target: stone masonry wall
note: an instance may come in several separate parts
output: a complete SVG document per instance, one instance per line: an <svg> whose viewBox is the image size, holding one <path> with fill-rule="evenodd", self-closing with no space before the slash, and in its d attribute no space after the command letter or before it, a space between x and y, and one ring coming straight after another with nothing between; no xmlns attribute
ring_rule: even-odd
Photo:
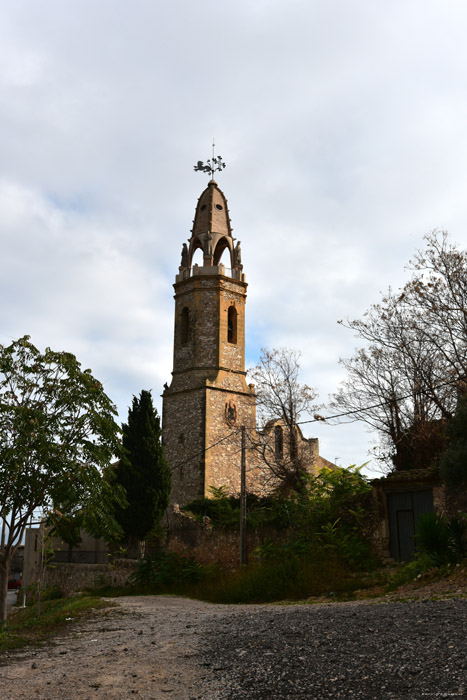
<svg viewBox="0 0 467 700"><path fill-rule="evenodd" d="M196 276L177 282L175 289L174 373L170 387L166 387L163 396L163 441L165 453L172 470L172 487L171 502L182 505L197 497L210 494L209 486L225 486L236 492L240 489L238 439L220 444L204 453L205 448L220 440L244 423L253 426L255 419L254 397L246 385L244 366L244 318L246 291L246 283L219 275L204 276L198 272ZM235 343L228 342L228 309L233 304L237 313L237 335ZM184 307L189 310L189 338L182 338L182 315ZM229 421L228 410L236 415Z"/></svg>
<svg viewBox="0 0 467 700"><path fill-rule="evenodd" d="M167 535L166 547L170 550L191 557L204 564L218 564L224 569L238 569L240 551L238 527L215 529L209 524L203 526L200 522L182 513L175 513L171 518L171 526ZM271 528L265 528L248 529L246 534L247 538L247 551L250 556L255 549L266 541L280 541L285 537L285 533Z"/></svg>
<svg viewBox="0 0 467 700"><path fill-rule="evenodd" d="M244 371L245 323L245 303L246 297L244 289L235 285L235 283L227 282L223 281L220 301L219 344L219 365L233 370ZM237 336L236 343L229 343L227 322L228 318L228 310L230 306L234 306L237 313Z"/></svg>
<svg viewBox="0 0 467 700"><path fill-rule="evenodd" d="M44 578L44 587L58 587L64 596L68 596L90 587L107 585L112 586L124 586L130 576L136 569L137 562L132 560L116 560L113 565L71 564L54 563L53 566L46 568Z"/></svg>
<svg viewBox="0 0 467 700"><path fill-rule="evenodd" d="M172 470L172 478L171 501L182 505L204 494L204 460L205 438L205 388L194 389L172 395L164 396L163 407L163 443L165 455Z"/></svg>
<svg viewBox="0 0 467 700"><path fill-rule="evenodd" d="M240 429L243 424L248 430L255 429L255 396L247 390L243 394L238 391L214 388L207 388L206 425L207 444L219 443L206 453L206 483L217 488L225 486L230 493L240 493L241 445L241 434ZM247 461L251 453L247 450ZM232 412L232 419L229 419L229 412ZM231 434L227 440L222 439ZM250 491L252 486L250 482Z"/></svg>
<svg viewBox="0 0 467 700"><path fill-rule="evenodd" d="M185 371L198 366L208 367L217 366L218 348L216 342L216 320L218 316L218 299L215 288L212 284L213 280L191 278L176 285L175 311L174 348L174 375L179 371ZM189 325L187 342L182 342L182 312L185 307L189 310Z"/></svg>

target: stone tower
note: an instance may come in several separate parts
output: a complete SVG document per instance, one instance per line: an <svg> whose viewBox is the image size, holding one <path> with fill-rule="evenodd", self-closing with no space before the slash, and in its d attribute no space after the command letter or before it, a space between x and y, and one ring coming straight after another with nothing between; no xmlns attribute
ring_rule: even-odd
<svg viewBox="0 0 467 700"><path fill-rule="evenodd" d="M166 456L172 469L172 503L184 504L197 497L210 495L209 487L226 487L231 492L238 493L240 489L240 438L238 430L243 425L255 429L255 396L252 388L247 387L245 377L245 307L247 286L241 259L240 242L234 243L226 198L212 179L197 202L191 238L183 244L181 262L174 286L175 298L174 348L172 382L163 392L163 442ZM193 265L193 255L199 248L203 253L203 265Z"/></svg>

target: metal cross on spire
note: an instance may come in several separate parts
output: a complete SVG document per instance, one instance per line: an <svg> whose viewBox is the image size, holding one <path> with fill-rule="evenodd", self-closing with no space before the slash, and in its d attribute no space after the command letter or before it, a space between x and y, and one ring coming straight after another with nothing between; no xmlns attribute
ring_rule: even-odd
<svg viewBox="0 0 467 700"><path fill-rule="evenodd" d="M211 177L213 176L216 171L222 171L226 166L225 162L223 162L222 158L219 154L216 158L215 155L215 142L213 138L212 151L212 158L207 160L205 165L203 161L198 161L196 165L194 166L194 170L206 173L209 173Z"/></svg>

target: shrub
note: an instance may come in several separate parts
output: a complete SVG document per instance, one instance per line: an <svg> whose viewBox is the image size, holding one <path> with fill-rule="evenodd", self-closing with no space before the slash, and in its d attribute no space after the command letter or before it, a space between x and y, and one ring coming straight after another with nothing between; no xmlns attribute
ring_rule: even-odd
<svg viewBox="0 0 467 700"><path fill-rule="evenodd" d="M156 588L160 587L164 588L196 583L210 570L191 557L186 557L171 551L165 550L138 562L138 566L136 570L129 578L129 583L145 587Z"/></svg>
<svg viewBox="0 0 467 700"><path fill-rule="evenodd" d="M231 574L225 574L212 578L203 580L194 591L196 597L213 602L228 604L237 603L255 603L291 599L301 599L331 592L345 592L360 585L349 576L343 564L333 557L326 557L314 560L290 552L286 555L260 561L253 561L247 566Z"/></svg>
<svg viewBox="0 0 467 700"><path fill-rule="evenodd" d="M216 488L211 487L212 497L208 498L204 497L196 499L183 506L182 510L195 515L198 520L202 522L207 517L211 520L214 526L228 527L239 523L239 499L232 496L227 495L224 487Z"/></svg>
<svg viewBox="0 0 467 700"><path fill-rule="evenodd" d="M423 514L418 521L416 531L416 543L420 551L429 557L433 565L439 567L447 563L455 563L467 554L467 523L465 519L457 517L452 518L448 521L443 515L432 512Z"/></svg>

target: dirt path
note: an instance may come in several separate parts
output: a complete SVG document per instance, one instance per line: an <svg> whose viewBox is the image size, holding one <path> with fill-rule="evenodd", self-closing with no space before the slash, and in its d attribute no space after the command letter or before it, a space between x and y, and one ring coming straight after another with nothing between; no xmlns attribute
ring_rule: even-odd
<svg viewBox="0 0 467 700"><path fill-rule="evenodd" d="M99 698L107 700L125 700L134 695L139 698L155 700L165 699L186 700L215 697L214 683L209 685L199 646L200 634L204 636L217 615L225 616L227 608L179 598L149 596L119 598L117 608L101 610L94 619L74 624L71 632L43 648L13 654L9 665L0 667L0 699L5 700L83 700Z"/></svg>
<svg viewBox="0 0 467 700"><path fill-rule="evenodd" d="M422 700L424 696L467 697L467 659L465 642L467 630L467 600L455 599L440 601L421 600L409 603L379 601L286 606L258 605L220 606L179 598L150 596L118 598L118 607L97 612L95 619L74 624L68 633L42 649L13 654L6 665L0 667L0 700L126 700L133 696L146 700L242 700L323 700L328 697L349 700Z"/></svg>

